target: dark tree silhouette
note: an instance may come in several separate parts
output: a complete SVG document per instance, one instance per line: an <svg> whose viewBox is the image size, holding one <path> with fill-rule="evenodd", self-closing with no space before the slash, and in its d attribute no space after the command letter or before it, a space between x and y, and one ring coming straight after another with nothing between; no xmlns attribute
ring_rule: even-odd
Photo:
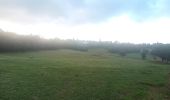
<svg viewBox="0 0 170 100"><path fill-rule="evenodd" d="M32 35L18 35L14 33L10 32L5 32L1 30L0 31L0 52L17 52L30 51L45 50L62 49L72 49L82 51L88 51L87 46L88 45L84 44L84 41L72 40L67 40L53 39L49 39L49 40L38 37L40 36Z"/></svg>
<svg viewBox="0 0 170 100"><path fill-rule="evenodd" d="M167 63L170 59L170 44L163 44L157 43L159 44L154 44L153 47L151 54L155 56L160 57L162 60L162 62L166 62Z"/></svg>

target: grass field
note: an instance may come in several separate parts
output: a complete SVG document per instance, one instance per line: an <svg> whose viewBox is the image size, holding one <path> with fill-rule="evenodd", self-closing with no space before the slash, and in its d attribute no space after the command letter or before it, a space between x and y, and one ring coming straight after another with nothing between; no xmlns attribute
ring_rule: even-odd
<svg viewBox="0 0 170 100"><path fill-rule="evenodd" d="M170 65L166 64L157 63L149 60L141 60L140 58L130 57L121 57L117 55L109 53L104 50L90 50L87 52L83 52L67 50L58 50L56 51L42 51L38 52L16 53L10 53L0 54L0 100L170 100Z"/></svg>

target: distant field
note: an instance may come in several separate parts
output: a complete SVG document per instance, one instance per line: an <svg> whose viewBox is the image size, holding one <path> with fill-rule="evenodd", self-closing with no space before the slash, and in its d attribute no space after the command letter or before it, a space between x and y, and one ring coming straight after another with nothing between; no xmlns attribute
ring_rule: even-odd
<svg viewBox="0 0 170 100"><path fill-rule="evenodd" d="M68 50L59 50L57 51L44 51L38 52L16 53L12 53L0 54L0 100L170 100L170 81L170 65L166 64L157 63L152 61L146 60L141 60L135 53L135 56L131 55L126 57L121 57L118 55L109 53L104 50L90 50L87 52L83 52Z"/></svg>

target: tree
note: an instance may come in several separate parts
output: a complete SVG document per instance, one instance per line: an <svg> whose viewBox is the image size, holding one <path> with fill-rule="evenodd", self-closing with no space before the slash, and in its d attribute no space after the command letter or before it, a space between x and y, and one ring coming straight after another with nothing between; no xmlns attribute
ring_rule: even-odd
<svg viewBox="0 0 170 100"><path fill-rule="evenodd" d="M142 49L141 52L141 56L143 60L145 60L148 53L149 52L148 49Z"/></svg>
<svg viewBox="0 0 170 100"><path fill-rule="evenodd" d="M162 44L158 43L160 44L155 44L153 47L152 51L151 52L152 55L159 57L162 59L162 62L166 62L166 64L169 60L170 62L170 44Z"/></svg>

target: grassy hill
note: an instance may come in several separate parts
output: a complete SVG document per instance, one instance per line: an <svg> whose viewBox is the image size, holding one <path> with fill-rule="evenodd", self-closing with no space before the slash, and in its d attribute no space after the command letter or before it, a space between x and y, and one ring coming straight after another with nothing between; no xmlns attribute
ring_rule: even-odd
<svg viewBox="0 0 170 100"><path fill-rule="evenodd" d="M137 57L131 57L134 55L130 55L130 57L121 57L118 55L106 52L105 50L94 50L96 49L86 52L82 52L69 50L47 51L32 52L18 53L8 53L0 54L0 100L169 100L168 94L170 95L169 87L170 73L170 65L166 64L156 63L148 60L134 59Z"/></svg>

